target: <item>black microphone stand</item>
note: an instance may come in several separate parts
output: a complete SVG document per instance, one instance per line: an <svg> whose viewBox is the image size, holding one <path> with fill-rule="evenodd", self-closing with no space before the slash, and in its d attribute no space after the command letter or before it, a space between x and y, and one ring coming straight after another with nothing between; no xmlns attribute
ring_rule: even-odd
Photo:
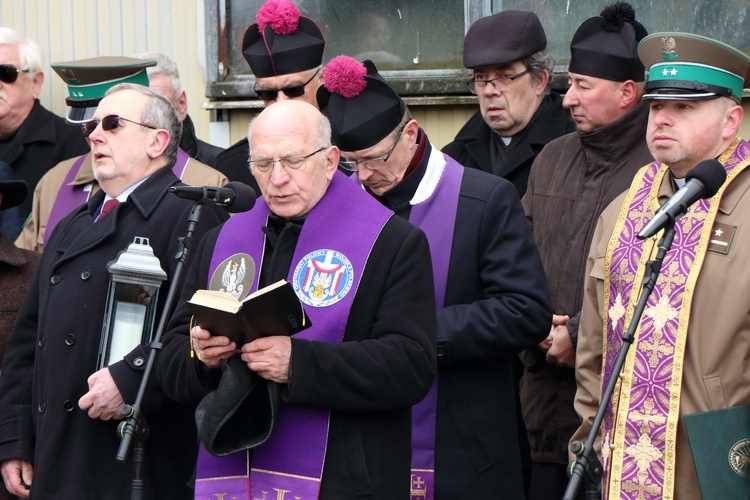
<svg viewBox="0 0 750 500"><path fill-rule="evenodd" d="M179 240L179 250L176 256L177 262L157 328L152 341L148 345L150 350L147 362L135 401L132 405L124 405L122 412L126 419L118 425L118 435L121 439L116 459L120 463L125 463L132 440L136 438L133 448L133 460L135 468L131 491L131 500L142 500L144 491L144 485L141 475L145 453L144 444L149 436L149 427L141 411L141 406L156 358L163 346L160 341L170 315L171 310L179 293L178 287L192 244L193 233L199 221L203 208L202 204L196 203L189 216L187 234Z"/></svg>
<svg viewBox="0 0 750 500"><path fill-rule="evenodd" d="M658 251L655 259L647 261L642 282L643 287L627 332L622 337L622 344L611 373L610 378L603 394L585 443L573 442L569 450L578 457L570 469L570 478L562 500L576 500L582 481L586 483L585 494L586 500L601 499L601 481L603 474L602 466L594 450L594 443L598 434L606 409L611 399L630 347L634 341L636 332L646 305L658 278L665 255L671 247L675 236L675 219L671 218L664 229L664 233L658 245Z"/></svg>

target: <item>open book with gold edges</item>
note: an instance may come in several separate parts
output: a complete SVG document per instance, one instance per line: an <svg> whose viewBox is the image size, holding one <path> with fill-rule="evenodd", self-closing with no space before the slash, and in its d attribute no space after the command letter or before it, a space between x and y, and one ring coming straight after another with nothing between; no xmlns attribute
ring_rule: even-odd
<svg viewBox="0 0 750 500"><path fill-rule="evenodd" d="M311 323L305 312L303 305L295 293L290 283L284 280L280 280L249 295L241 301L226 292L201 289L196 291L188 302L194 317L194 322L203 329L209 330L213 336L225 336L237 343L238 347L260 337L280 335L293 335L310 327Z"/></svg>

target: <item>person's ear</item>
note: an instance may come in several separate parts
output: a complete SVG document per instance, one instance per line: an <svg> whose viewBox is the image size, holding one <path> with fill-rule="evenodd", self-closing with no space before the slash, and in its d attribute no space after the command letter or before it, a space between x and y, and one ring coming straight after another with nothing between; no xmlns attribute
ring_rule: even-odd
<svg viewBox="0 0 750 500"><path fill-rule="evenodd" d="M164 129L159 129L153 134L147 149L147 154L150 159L155 159L162 155L169 145L170 139L170 135L168 131Z"/></svg>

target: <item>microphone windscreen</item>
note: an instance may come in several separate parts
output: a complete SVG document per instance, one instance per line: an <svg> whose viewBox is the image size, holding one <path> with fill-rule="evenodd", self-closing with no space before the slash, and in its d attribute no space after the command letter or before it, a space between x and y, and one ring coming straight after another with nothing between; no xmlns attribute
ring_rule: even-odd
<svg viewBox="0 0 750 500"><path fill-rule="evenodd" d="M687 182L692 179L697 179L705 186L705 190L701 197L704 198L709 198L715 195L726 179L726 171L719 161L715 159L703 160L687 173L685 178Z"/></svg>
<svg viewBox="0 0 750 500"><path fill-rule="evenodd" d="M248 185L243 183L234 181L227 184L224 187L232 190L235 194L235 200L225 208L231 213L238 213L248 211L252 209L256 201L257 197L255 190Z"/></svg>

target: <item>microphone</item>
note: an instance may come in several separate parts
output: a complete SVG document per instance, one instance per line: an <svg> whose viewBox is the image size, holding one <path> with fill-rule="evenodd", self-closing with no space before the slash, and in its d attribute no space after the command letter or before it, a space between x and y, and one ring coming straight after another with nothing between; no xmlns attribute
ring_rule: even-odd
<svg viewBox="0 0 750 500"><path fill-rule="evenodd" d="M703 160L686 174L686 184L681 188L659 208L656 214L651 220L636 236L640 239L649 238L668 225L683 216L687 211L688 207L698 200L714 196L726 179L726 171L717 159Z"/></svg>
<svg viewBox="0 0 750 500"><path fill-rule="evenodd" d="M172 186L167 190L181 198L197 201L210 201L226 208L229 213L236 213L248 211L253 208L256 201L257 196L253 188L241 182L231 182L222 187L210 186Z"/></svg>

